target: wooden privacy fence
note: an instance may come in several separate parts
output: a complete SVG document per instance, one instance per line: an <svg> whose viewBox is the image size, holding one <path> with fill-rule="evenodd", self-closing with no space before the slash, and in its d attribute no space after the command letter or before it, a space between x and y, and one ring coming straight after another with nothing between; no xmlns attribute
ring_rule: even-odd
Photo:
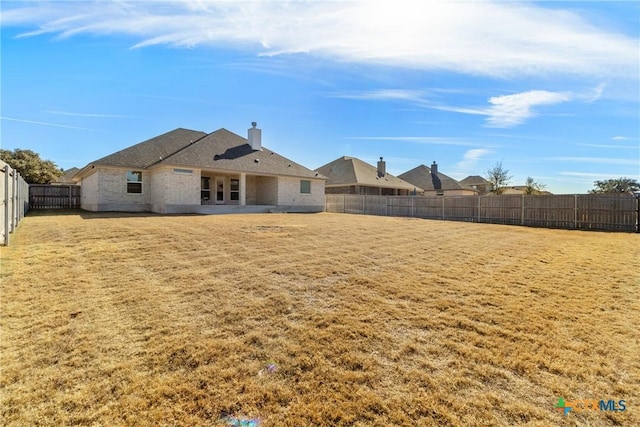
<svg viewBox="0 0 640 427"><path fill-rule="evenodd" d="M58 185L36 184L31 184L29 187L29 201L30 209L75 209L80 208L81 198L81 187L76 185Z"/></svg>
<svg viewBox="0 0 640 427"><path fill-rule="evenodd" d="M2 206L0 210L0 244L5 245L9 245L9 235L15 231L28 209L28 185L20 175L20 174L0 159L0 175L2 178L0 181L0 199L2 202Z"/></svg>
<svg viewBox="0 0 640 427"><path fill-rule="evenodd" d="M526 195L480 196L382 196L360 195L326 195L326 211L360 214L414 217L418 218L519 225L553 228L598 230L621 231L639 231L638 219L640 210L640 199L629 195L606 194L600 195L542 195L530 196Z"/></svg>

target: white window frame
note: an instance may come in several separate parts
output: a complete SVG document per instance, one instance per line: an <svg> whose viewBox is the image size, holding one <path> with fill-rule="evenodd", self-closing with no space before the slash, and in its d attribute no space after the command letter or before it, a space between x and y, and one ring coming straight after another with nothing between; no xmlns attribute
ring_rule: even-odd
<svg viewBox="0 0 640 427"><path fill-rule="evenodd" d="M126 172L126 190L127 194L142 194L143 192L143 172L141 171L131 170ZM139 184L140 190L141 191L130 191L130 184ZM135 181L130 179L133 174L139 175L139 178Z"/></svg>

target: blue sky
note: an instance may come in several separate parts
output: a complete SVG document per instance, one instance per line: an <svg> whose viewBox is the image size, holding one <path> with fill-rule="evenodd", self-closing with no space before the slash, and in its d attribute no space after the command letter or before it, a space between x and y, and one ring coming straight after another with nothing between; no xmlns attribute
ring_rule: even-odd
<svg viewBox="0 0 640 427"><path fill-rule="evenodd" d="M264 145L312 169L346 154L374 164L383 155L389 172L398 175L420 164L438 163L440 171L457 179L483 174L499 160L512 176L511 185L522 185L529 175L555 193L584 193L593 187L593 180L622 177L640 178L640 3L636 1L607 2L417 1L300 2L296 1L228 2L194 1L3 1L1 31L1 144L4 149L31 149L64 168L80 167L103 156L179 127L210 132L223 127L243 136L254 120L263 131Z"/></svg>

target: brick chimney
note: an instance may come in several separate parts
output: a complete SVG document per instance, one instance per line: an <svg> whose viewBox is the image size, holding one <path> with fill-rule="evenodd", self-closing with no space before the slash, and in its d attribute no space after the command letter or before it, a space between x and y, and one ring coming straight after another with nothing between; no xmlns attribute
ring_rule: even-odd
<svg viewBox="0 0 640 427"><path fill-rule="evenodd" d="M380 157L380 159L377 164L377 173L378 177L384 177L386 174L386 164L382 157Z"/></svg>
<svg viewBox="0 0 640 427"><path fill-rule="evenodd" d="M438 166L436 162L434 160L431 166L431 174L437 176L438 172Z"/></svg>
<svg viewBox="0 0 640 427"><path fill-rule="evenodd" d="M262 150L261 141L261 129L256 128L257 124L256 122L252 122L252 128L248 129L248 142L251 147L253 151Z"/></svg>

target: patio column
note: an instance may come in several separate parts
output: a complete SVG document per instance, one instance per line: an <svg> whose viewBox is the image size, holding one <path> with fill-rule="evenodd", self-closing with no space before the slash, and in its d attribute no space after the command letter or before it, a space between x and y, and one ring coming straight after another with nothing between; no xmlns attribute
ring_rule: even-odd
<svg viewBox="0 0 640 427"><path fill-rule="evenodd" d="M241 206L245 206L246 204L246 173L242 173L240 174L239 187L239 202Z"/></svg>

